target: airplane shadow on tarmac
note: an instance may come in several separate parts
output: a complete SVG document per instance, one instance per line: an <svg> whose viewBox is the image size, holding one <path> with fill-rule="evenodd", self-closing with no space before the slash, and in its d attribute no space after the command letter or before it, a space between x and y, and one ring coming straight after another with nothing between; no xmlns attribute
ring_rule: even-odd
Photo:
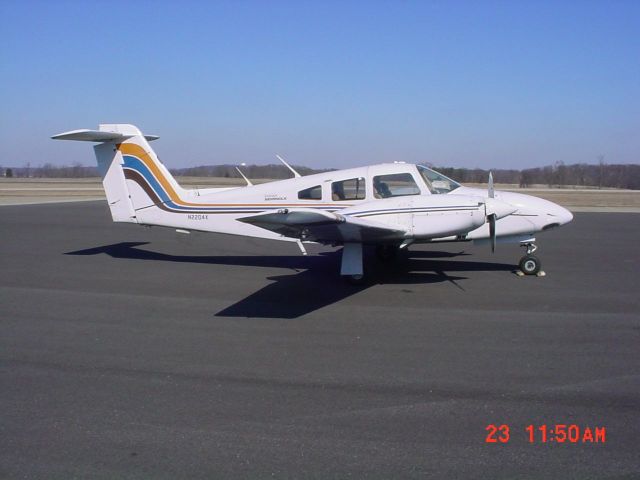
<svg viewBox="0 0 640 480"><path fill-rule="evenodd" d="M363 285L350 285L338 277L340 262L340 251L323 252L318 255L305 256L299 255L261 256L189 256L160 253L139 248L149 242L123 242L114 244L66 253L66 255L91 255L106 254L115 258L169 262L280 268L290 268L296 273L267 277L272 283L217 313L216 316L231 317L282 318L288 319L296 318L337 302L354 294L378 284L403 284L410 292L410 285L449 282L459 289L465 289L457 282L469 278L464 276L451 276L450 272L496 271L513 271L515 267L511 264L488 262L474 262L449 259L470 255L463 252L409 251L393 262L385 263L369 258L365 259L371 281ZM368 258L372 252L366 252Z"/></svg>

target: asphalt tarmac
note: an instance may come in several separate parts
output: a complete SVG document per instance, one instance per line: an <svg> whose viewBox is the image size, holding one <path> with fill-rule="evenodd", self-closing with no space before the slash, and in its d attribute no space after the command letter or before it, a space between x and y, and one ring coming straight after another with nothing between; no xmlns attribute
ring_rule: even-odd
<svg viewBox="0 0 640 480"><path fill-rule="evenodd" d="M204 234L180 235L166 229L112 224L104 202L75 203L0 207L0 478L92 479L261 478L634 478L640 477L640 334L639 255L640 214L577 213L573 223L538 237L545 277L517 277L513 272L522 251L515 245L500 245L493 256L487 247L458 244L414 247L400 262L386 266L371 259L372 285L348 286L337 276L339 257L335 249L311 248L311 256L302 257L294 244ZM576 425L578 442L560 441L556 424ZM488 424L509 426L508 442L503 428L487 443ZM596 426L606 428L604 442L587 439ZM534 442L530 444L526 426L534 424ZM547 442L542 441L541 425L548 426Z"/></svg>

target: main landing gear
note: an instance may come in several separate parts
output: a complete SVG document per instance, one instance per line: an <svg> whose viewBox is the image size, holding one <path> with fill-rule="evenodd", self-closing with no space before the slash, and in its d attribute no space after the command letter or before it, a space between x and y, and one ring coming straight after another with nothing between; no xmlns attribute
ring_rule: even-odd
<svg viewBox="0 0 640 480"><path fill-rule="evenodd" d="M345 243L342 253L341 275L343 275L347 282L353 285L363 285L367 283L363 259L363 248L362 244L356 243ZM389 244L377 245L375 249L375 253L379 260L384 263L389 263L398 258L403 250L413 242L407 241L401 244Z"/></svg>
<svg viewBox="0 0 640 480"><path fill-rule="evenodd" d="M389 262L395 260L398 256L400 248L396 245L390 244L388 245L377 245L375 249L376 255L380 261L385 262Z"/></svg>
<svg viewBox="0 0 640 480"><path fill-rule="evenodd" d="M354 285L361 285L365 283L365 278L363 264L363 249L361 243L350 243L345 243L342 252L341 270L340 274L346 278L348 282Z"/></svg>
<svg viewBox="0 0 640 480"><path fill-rule="evenodd" d="M364 274L360 275L352 275L344 277L346 280L348 284L358 286L365 285L366 281Z"/></svg>
<svg viewBox="0 0 640 480"><path fill-rule="evenodd" d="M537 275L541 270L541 262L539 258L532 254L539 248L532 242L520 244L524 247L526 247L526 254L520 259L519 266L520 270L526 275Z"/></svg>

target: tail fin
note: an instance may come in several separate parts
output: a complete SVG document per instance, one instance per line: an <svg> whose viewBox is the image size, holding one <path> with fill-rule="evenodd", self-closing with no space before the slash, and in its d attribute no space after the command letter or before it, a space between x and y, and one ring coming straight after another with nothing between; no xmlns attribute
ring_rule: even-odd
<svg viewBox="0 0 640 480"><path fill-rule="evenodd" d="M158 159L148 142L157 139L157 136L143 135L137 127L127 124L101 124L98 130L77 130L55 135L53 139L102 142L94 148L100 174L114 222L142 223L136 211L153 206L161 207L166 203L180 198L184 192L166 168Z"/></svg>

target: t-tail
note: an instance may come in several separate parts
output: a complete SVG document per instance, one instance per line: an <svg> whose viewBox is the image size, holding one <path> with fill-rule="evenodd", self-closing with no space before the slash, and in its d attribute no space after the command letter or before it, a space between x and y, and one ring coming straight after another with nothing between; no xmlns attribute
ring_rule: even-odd
<svg viewBox="0 0 640 480"><path fill-rule="evenodd" d="M186 195L167 169L159 160L149 143L159 137L151 135L143 135L137 127L129 124L100 124L98 130L76 130L55 135L52 139L100 142L94 148L99 169L112 217L115 222L145 223L145 210L149 213L158 209L167 210L173 205L180 205Z"/></svg>

